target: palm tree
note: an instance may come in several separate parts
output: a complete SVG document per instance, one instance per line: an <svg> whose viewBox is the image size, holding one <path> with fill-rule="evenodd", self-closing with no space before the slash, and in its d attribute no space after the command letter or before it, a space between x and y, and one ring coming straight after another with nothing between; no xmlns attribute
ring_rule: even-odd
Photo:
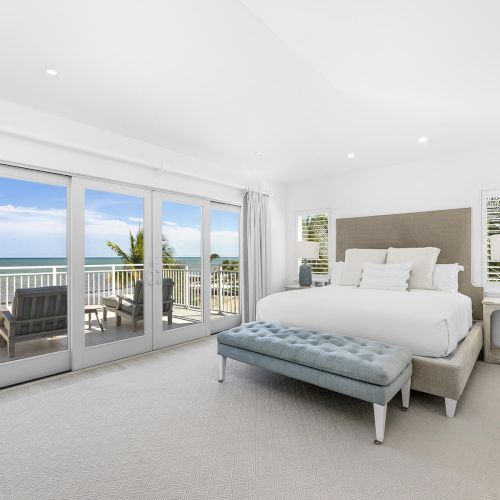
<svg viewBox="0 0 500 500"><path fill-rule="evenodd" d="M220 255L216 253L212 253L210 256L210 261L212 261L220 258Z"/></svg>
<svg viewBox="0 0 500 500"><path fill-rule="evenodd" d="M123 250L120 246L115 243L108 240L107 244L109 248L119 256L124 264L143 264L144 260L144 229L140 227L135 235L130 230L129 233L130 242L128 251ZM163 264L175 263L174 250L169 244L166 237L162 234L162 260Z"/></svg>

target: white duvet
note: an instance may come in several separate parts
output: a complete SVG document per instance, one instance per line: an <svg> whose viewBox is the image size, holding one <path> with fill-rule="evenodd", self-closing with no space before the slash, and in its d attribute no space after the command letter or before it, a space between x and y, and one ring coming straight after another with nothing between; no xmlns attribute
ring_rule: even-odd
<svg viewBox="0 0 500 500"><path fill-rule="evenodd" d="M457 343L465 337L472 325L472 306L470 298L462 294L436 291L416 290L400 292L339 286L326 286L302 290L283 292L268 296L260 300L257 305L257 319L280 323L285 325L333 332L338 334L363 338L408 347L414 355L432 357L445 357L457 348Z"/></svg>

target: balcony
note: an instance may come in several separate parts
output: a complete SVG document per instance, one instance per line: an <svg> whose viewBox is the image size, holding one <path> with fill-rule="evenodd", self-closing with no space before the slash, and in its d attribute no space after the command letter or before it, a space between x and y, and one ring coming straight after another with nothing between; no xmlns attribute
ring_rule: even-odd
<svg viewBox="0 0 500 500"><path fill-rule="evenodd" d="M174 302L172 324L168 326L167 317L164 318L164 330L177 328L202 321L202 282L201 271L182 264L169 264L162 267L163 278L171 278L174 284L172 294ZM107 264L103 265L86 265L84 280L85 305L103 305L103 298L121 295L132 297L135 283L144 279L144 270L142 265ZM66 285L68 281L66 266L26 266L24 267L0 267L0 308L12 311L12 302L17 289L33 288L56 285ZM211 266L210 279L210 309L211 319L216 319L222 316L238 314L240 310L239 297L239 270L230 270L218 265ZM85 325L86 345L91 346L142 335L142 321L139 321L138 330L134 331L131 323L124 319L119 326L114 313L109 311L105 315L103 309L98 309L94 315L85 315ZM16 348L16 359L67 349L67 336L59 334L52 337L42 338L20 343ZM0 362L9 360L0 337Z"/></svg>

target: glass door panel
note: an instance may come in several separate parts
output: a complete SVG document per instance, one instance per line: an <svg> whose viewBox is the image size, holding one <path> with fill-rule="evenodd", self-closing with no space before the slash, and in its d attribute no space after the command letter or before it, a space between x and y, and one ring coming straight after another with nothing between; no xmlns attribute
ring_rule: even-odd
<svg viewBox="0 0 500 500"><path fill-rule="evenodd" d="M144 287L148 285L144 281L144 198L139 196L90 189L86 189L85 198L85 346L89 347L144 335Z"/></svg>
<svg viewBox="0 0 500 500"><path fill-rule="evenodd" d="M2 234L0 240L0 367L0 387L69 369L68 312L68 180L62 176L53 176L18 168L0 166L0 226Z"/></svg>
<svg viewBox="0 0 500 500"><path fill-rule="evenodd" d="M186 197L177 197L155 192L155 213L157 214L155 252L155 301L157 309L155 316L162 319L153 345L157 348L196 338L206 334L206 300L205 279L206 265L204 261L204 222L204 202L195 201Z"/></svg>
<svg viewBox="0 0 500 500"><path fill-rule="evenodd" d="M211 278L211 299L210 303L211 315L211 332L217 332L237 325L241 322L240 303L240 208L216 203L212 203L210 213L210 256Z"/></svg>
<svg viewBox="0 0 500 500"><path fill-rule="evenodd" d="M151 205L151 192L143 189L83 179L73 179L73 213L84 214L79 230L82 238L81 244L75 244L75 253L81 273L74 276L78 281L78 294L72 307L80 313L77 319L79 350L74 362L75 368L81 368L144 352L151 349L152 311L152 284Z"/></svg>

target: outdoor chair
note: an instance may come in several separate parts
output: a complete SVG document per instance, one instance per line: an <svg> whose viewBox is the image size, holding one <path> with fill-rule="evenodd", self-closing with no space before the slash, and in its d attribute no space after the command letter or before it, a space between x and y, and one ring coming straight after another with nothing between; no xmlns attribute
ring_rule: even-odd
<svg viewBox="0 0 500 500"><path fill-rule="evenodd" d="M137 331L137 322L143 319L143 302L144 284L142 280L138 280L134 285L132 297L126 295L120 294L113 296L103 298L103 305L106 306L104 312L104 320L106 320L108 311L114 312L116 316L116 326L121 326L121 317L128 317L132 319L133 325L133 332ZM172 297L174 281L170 278L164 278L162 281L162 307L163 315L168 315L168 325L172 325L173 303Z"/></svg>
<svg viewBox="0 0 500 500"><path fill-rule="evenodd" d="M44 337L49 337L67 333L67 286L48 286L44 287L16 289L12 306L12 312L6 309L0 310L0 336L7 342L8 358L15 357L15 349L16 343Z"/></svg>

